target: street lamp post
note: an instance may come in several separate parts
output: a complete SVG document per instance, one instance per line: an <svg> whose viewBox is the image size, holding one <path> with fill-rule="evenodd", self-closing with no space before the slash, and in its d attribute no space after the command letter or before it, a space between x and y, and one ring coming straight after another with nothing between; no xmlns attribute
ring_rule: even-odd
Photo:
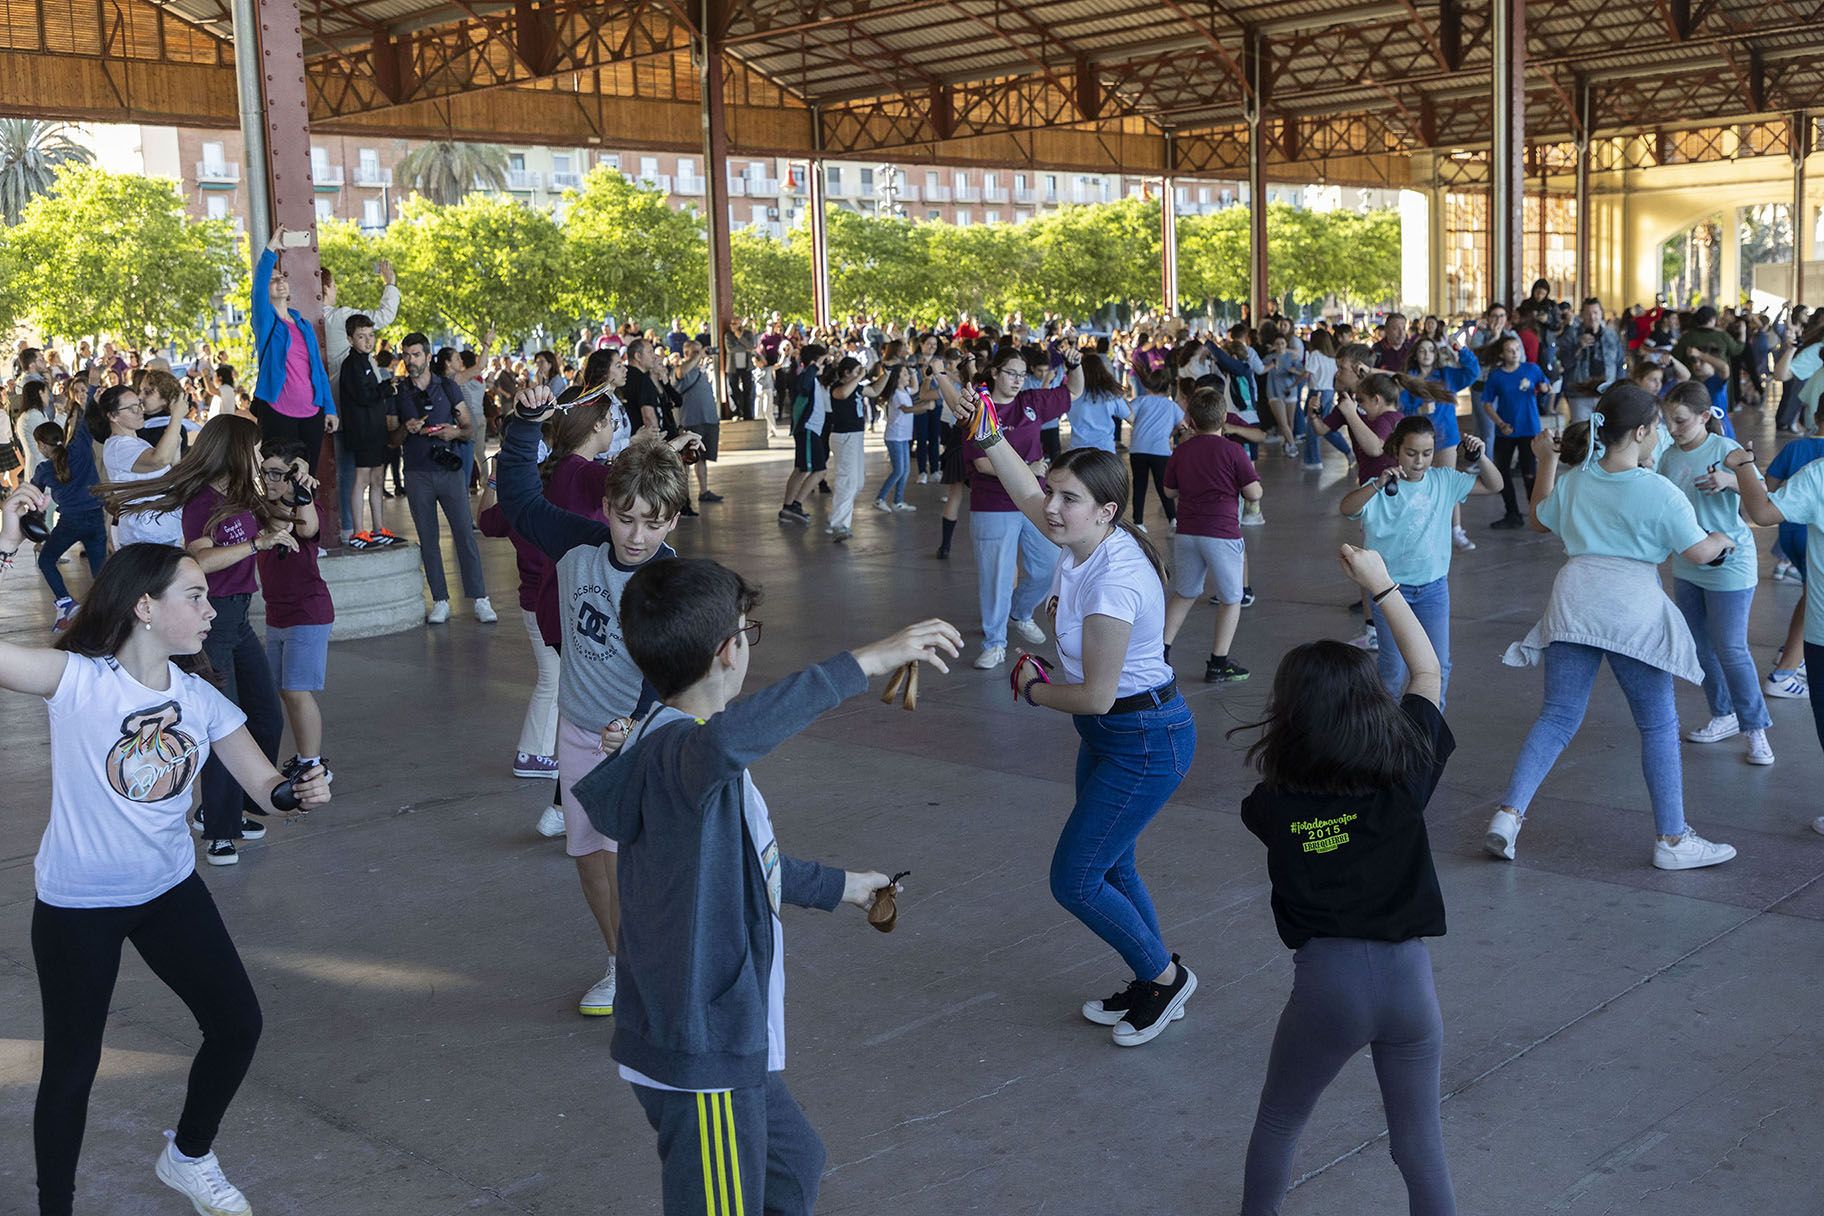
<svg viewBox="0 0 1824 1216"><path fill-rule="evenodd" d="M899 191L898 181L899 167L892 163L883 163L875 167L879 183L877 187L877 215L884 216L904 217L906 213L904 205L898 201Z"/></svg>

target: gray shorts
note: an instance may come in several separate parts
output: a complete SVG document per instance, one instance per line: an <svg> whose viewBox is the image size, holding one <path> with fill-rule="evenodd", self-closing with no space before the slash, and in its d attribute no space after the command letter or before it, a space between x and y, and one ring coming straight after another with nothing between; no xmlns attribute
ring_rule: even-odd
<svg viewBox="0 0 1824 1216"><path fill-rule="evenodd" d="M328 643L332 626L327 623L284 628L268 627L266 637L269 666L277 678L279 689L283 691L321 691L325 686Z"/></svg>
<svg viewBox="0 0 1824 1216"><path fill-rule="evenodd" d="M1215 597L1223 604L1239 604L1243 598L1245 546L1242 540L1180 534L1174 538L1173 556L1175 560L1174 593L1183 598L1197 598L1202 596L1213 579Z"/></svg>

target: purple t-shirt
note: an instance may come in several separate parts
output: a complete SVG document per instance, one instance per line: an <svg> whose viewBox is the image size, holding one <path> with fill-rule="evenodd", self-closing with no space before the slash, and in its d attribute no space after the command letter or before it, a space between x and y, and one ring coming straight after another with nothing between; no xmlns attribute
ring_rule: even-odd
<svg viewBox="0 0 1824 1216"><path fill-rule="evenodd" d="M1349 428L1340 407L1334 407L1324 419L1324 425L1329 429L1346 433L1357 457L1358 484L1366 484L1397 464L1397 455L1386 441L1404 416L1398 408L1388 410L1372 418L1363 415L1363 420L1371 431L1383 442L1383 453L1379 456L1373 456L1363 451L1354 434Z"/></svg>
<svg viewBox="0 0 1824 1216"><path fill-rule="evenodd" d="M1061 417L1070 410L1071 398L1068 388L1023 389L1009 405L997 405L1004 440L1028 464L1043 456L1042 431L1046 423ZM997 477L975 469L974 461L985 457L985 451L971 439L965 446L965 456L970 468L970 508L972 512L1019 510Z"/></svg>
<svg viewBox="0 0 1824 1216"><path fill-rule="evenodd" d="M317 413L311 372L309 351L303 335L295 323L287 317L280 322L288 329L290 339L285 361L285 377L277 398L272 404L274 411L282 415L295 418L309 418Z"/></svg>
<svg viewBox="0 0 1824 1216"><path fill-rule="evenodd" d="M333 602L318 565L320 547L316 537L299 541L299 549L294 554L278 548L257 554L257 564L266 606L266 619L269 627L284 628L306 625L326 625L334 622Z"/></svg>
<svg viewBox="0 0 1824 1216"><path fill-rule="evenodd" d="M1257 472L1242 445L1222 435L1203 433L1181 442L1168 460L1164 474L1164 487L1178 491L1176 530L1178 534L1240 540L1239 499L1241 488L1258 480Z"/></svg>
<svg viewBox="0 0 1824 1216"><path fill-rule="evenodd" d="M252 542L259 532L257 521L251 510L228 515L211 530L207 529L208 521L226 499L212 487L206 486L183 507L181 522L186 543L207 536L218 548ZM230 566L207 574L208 594L213 598L252 593L256 590L255 560L249 555Z"/></svg>

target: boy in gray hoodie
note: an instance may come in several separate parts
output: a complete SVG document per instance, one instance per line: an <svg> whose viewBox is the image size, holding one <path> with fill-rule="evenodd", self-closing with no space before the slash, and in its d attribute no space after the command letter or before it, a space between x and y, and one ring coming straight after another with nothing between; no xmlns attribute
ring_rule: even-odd
<svg viewBox="0 0 1824 1216"><path fill-rule="evenodd" d="M832 910L841 902L866 909L889 880L879 872L846 872L781 853L767 806L747 769L830 709L866 690L869 679L919 660L947 672L943 657L959 654L963 639L953 626L935 619L817 664L736 703L761 626L748 616L760 591L712 560L664 559L642 566L621 592L620 619L626 647L660 701L614 756L572 787L578 802L598 829L619 843L622 908L614 1056L657 1134L666 1216L746 1209L786 1215L812 1212L824 1161L823 1145L785 1085L783 936L779 913L782 903Z"/></svg>

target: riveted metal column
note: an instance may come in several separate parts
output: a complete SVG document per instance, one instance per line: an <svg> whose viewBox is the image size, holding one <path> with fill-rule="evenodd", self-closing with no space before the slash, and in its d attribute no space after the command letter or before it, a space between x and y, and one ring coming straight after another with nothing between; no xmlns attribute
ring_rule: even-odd
<svg viewBox="0 0 1824 1216"><path fill-rule="evenodd" d="M814 324L818 327L829 326L831 319L830 285L827 240L827 179L825 161L820 157L810 161L808 191L811 250L812 304ZM812 112L814 147L822 151L822 112L815 107Z"/></svg>
<svg viewBox="0 0 1824 1216"><path fill-rule="evenodd" d="M701 116L705 163L705 205L707 209L709 333L718 344L733 318L732 273L728 203L728 144L724 103L724 56L721 47L721 5L715 0L701 0L701 25L694 47L696 63L700 74Z"/></svg>
<svg viewBox="0 0 1824 1216"><path fill-rule="evenodd" d="M1791 212L1793 271L1790 299L1794 305L1803 302L1805 287L1805 263L1810 225L1806 202L1806 160L1810 150L1811 116L1806 110L1793 113L1790 119L1789 149L1793 166L1793 199Z"/></svg>
<svg viewBox="0 0 1824 1216"><path fill-rule="evenodd" d="M1167 173L1161 180L1161 226L1162 248L1161 277L1161 312L1168 317L1176 315L1178 300L1178 243L1177 238L1176 179L1172 174L1175 149L1168 135L1167 146Z"/></svg>
<svg viewBox="0 0 1824 1216"><path fill-rule="evenodd" d="M1579 305L1592 294L1590 269L1595 223L1591 210L1590 179L1594 113L1592 91L1588 82L1581 82L1576 95L1577 112L1575 184L1575 219L1576 229L1575 294Z"/></svg>
<svg viewBox="0 0 1824 1216"><path fill-rule="evenodd" d="M1513 304L1523 291L1520 285L1524 275L1524 151L1526 140L1524 96L1526 0L1491 0L1494 57L1490 165L1491 197L1490 228L1491 294L1493 299Z"/></svg>
<svg viewBox="0 0 1824 1216"><path fill-rule="evenodd" d="M1267 150L1265 120L1267 84L1264 40L1257 32L1249 31L1244 48L1244 62L1247 70L1248 92L1245 113L1248 130L1248 172L1250 223L1250 296L1252 321L1257 327L1267 312L1268 288L1267 205L1265 171Z"/></svg>

